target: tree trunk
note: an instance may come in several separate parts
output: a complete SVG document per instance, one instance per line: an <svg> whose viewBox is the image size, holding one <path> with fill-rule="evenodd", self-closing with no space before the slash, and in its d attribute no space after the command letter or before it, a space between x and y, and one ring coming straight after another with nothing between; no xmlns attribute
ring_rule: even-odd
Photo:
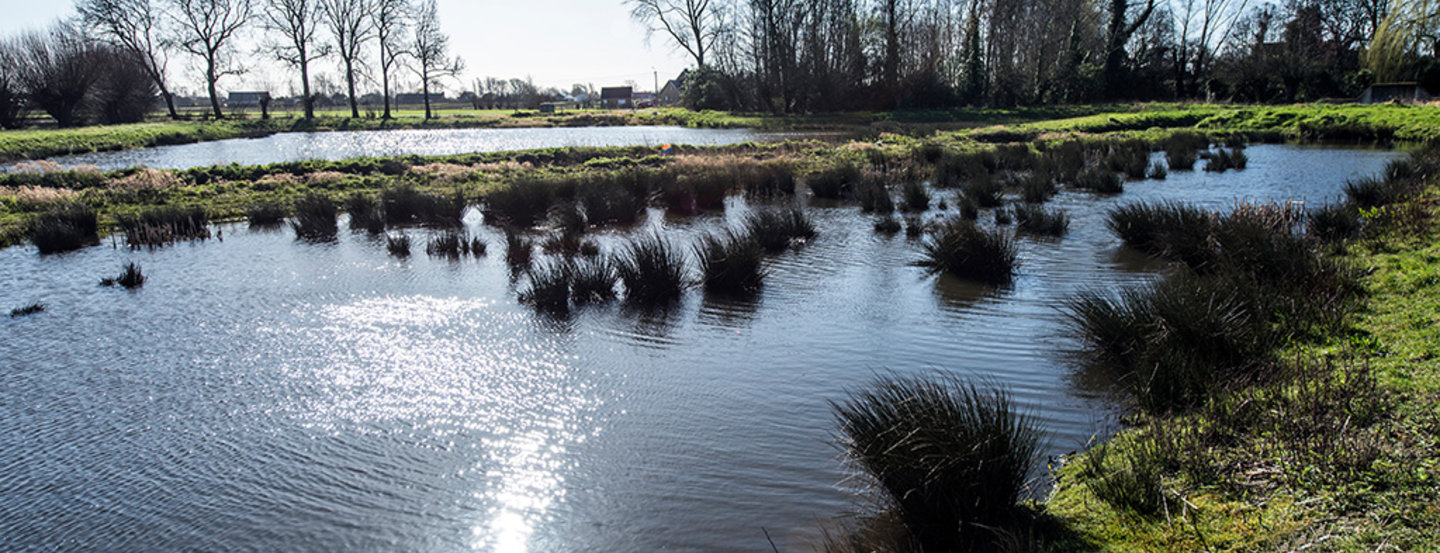
<svg viewBox="0 0 1440 553"><path fill-rule="evenodd" d="M214 115L217 121L225 118L218 98L218 94L216 88L218 77L215 72L213 61L208 64L206 75L207 83L207 87Z"/></svg>
<svg viewBox="0 0 1440 553"><path fill-rule="evenodd" d="M301 71L304 114L305 120L310 120L314 118L314 98L312 94L308 74L308 62L304 60L304 55L302 52L300 67Z"/></svg>
<svg viewBox="0 0 1440 553"><path fill-rule="evenodd" d="M164 87L162 85L161 90L162 97L166 104L169 116L173 120L179 120L180 118L176 109L173 94Z"/></svg>
<svg viewBox="0 0 1440 553"><path fill-rule="evenodd" d="M422 89L425 105L425 118L428 122L432 117L430 95L430 90L428 84L428 75L422 75Z"/></svg>
<svg viewBox="0 0 1440 553"><path fill-rule="evenodd" d="M346 74L350 105L352 109L352 118L359 119L358 105L358 101L356 97L355 80L353 65L352 60L346 60Z"/></svg>
<svg viewBox="0 0 1440 553"><path fill-rule="evenodd" d="M382 92L384 107L383 120L388 120L392 119L390 90L388 77L390 72L385 66L382 59Z"/></svg>

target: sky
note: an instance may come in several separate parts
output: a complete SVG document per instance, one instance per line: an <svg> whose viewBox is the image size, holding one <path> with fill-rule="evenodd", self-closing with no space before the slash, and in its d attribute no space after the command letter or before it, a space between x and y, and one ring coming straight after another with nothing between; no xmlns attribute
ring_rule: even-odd
<svg viewBox="0 0 1440 553"><path fill-rule="evenodd" d="M645 27L630 19L630 9L617 0L438 0L442 28L450 37L451 53L465 59L465 69L460 78L446 83L447 91L469 90L473 79L489 76L505 78L532 78L538 86L568 89L572 84L623 85L632 80L642 91L653 88L657 71L661 87L687 66L686 55L673 49L662 34L647 42ZM38 28L75 13L71 1L0 0L0 36L10 36L28 29ZM245 75L223 79L221 89L232 90L266 89L289 95L297 79L279 64L265 62ZM181 56L171 61L172 81L190 92L204 90L192 60ZM318 61L323 76L339 83L338 59ZM241 48L242 60L255 61L264 57L255 53L253 37Z"/></svg>

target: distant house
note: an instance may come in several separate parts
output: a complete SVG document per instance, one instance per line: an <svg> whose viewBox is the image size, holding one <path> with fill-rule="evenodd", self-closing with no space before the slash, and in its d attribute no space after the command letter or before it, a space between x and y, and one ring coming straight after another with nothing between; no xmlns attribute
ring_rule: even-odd
<svg viewBox="0 0 1440 553"><path fill-rule="evenodd" d="M395 100L396 104L406 105L425 104L425 97L423 93L401 93L396 95ZM430 93L430 103L442 102L446 100L444 91L435 91Z"/></svg>
<svg viewBox="0 0 1440 553"><path fill-rule="evenodd" d="M572 101L552 101L550 102L544 102L539 105L539 110L541 113L550 114L577 109L577 103Z"/></svg>
<svg viewBox="0 0 1440 553"><path fill-rule="evenodd" d="M655 107L656 103L656 94L652 92L634 92L632 98L636 108L648 108Z"/></svg>
<svg viewBox="0 0 1440 553"><path fill-rule="evenodd" d="M690 75L690 71L686 69L676 78L668 81L662 89L658 92L657 99L660 106L675 106L680 105L683 101L683 96L687 80Z"/></svg>
<svg viewBox="0 0 1440 553"><path fill-rule="evenodd" d="M1359 101L1365 104L1373 104L1393 102L1409 103L1427 102L1435 98L1424 86L1414 82L1403 82L1399 83L1378 83L1366 89Z"/></svg>
<svg viewBox="0 0 1440 553"><path fill-rule="evenodd" d="M269 92L263 91L245 91L241 92L229 92L226 105L231 108L244 108L263 107L268 105L272 98Z"/></svg>
<svg viewBox="0 0 1440 553"><path fill-rule="evenodd" d="M634 107L633 87L608 87L602 89L601 96L602 107L606 109L626 109Z"/></svg>

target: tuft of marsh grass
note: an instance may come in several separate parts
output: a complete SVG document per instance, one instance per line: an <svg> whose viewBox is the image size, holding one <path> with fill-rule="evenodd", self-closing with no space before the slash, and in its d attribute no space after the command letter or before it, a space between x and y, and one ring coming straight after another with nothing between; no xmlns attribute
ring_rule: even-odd
<svg viewBox="0 0 1440 553"><path fill-rule="evenodd" d="M1360 211L1354 204L1347 202L1341 202L1328 205L1313 211L1309 214L1307 232L1311 235L1326 241L1337 241L1350 238L1358 234L1363 224Z"/></svg>
<svg viewBox="0 0 1440 553"><path fill-rule="evenodd" d="M871 213L888 214L893 212L896 206L889 190L881 179L866 179L855 192L855 197L860 206L862 213Z"/></svg>
<svg viewBox="0 0 1440 553"><path fill-rule="evenodd" d="M1018 179L1018 185L1022 200L1027 203L1045 203L1058 191L1054 180L1049 174L1036 171L1028 174Z"/></svg>
<svg viewBox="0 0 1440 553"><path fill-rule="evenodd" d="M579 304L605 302L614 298L616 285L619 280L618 274L610 260L598 258L574 262L571 283L571 294L573 301Z"/></svg>
<svg viewBox="0 0 1440 553"><path fill-rule="evenodd" d="M1164 161L1157 160L1152 163L1146 175L1147 178L1154 180L1165 180L1168 176L1168 169Z"/></svg>
<svg viewBox="0 0 1440 553"><path fill-rule="evenodd" d="M1047 208L1042 205L1020 203L1013 206L1018 231L1035 235L1057 237L1068 233L1069 219L1064 210Z"/></svg>
<svg viewBox="0 0 1440 553"><path fill-rule="evenodd" d="M554 181L533 177L526 177L516 180L505 187L490 193L485 198L484 211L487 217L520 228L528 228L537 224L548 212L555 199L555 189L558 185Z"/></svg>
<svg viewBox="0 0 1440 553"><path fill-rule="evenodd" d="M568 262L544 261L534 265L527 270L528 279L526 285L519 293L519 301L529 304L540 310L558 313L564 313L569 311L571 295L571 285L574 275L574 266Z"/></svg>
<svg viewBox="0 0 1440 553"><path fill-rule="evenodd" d="M737 293L754 291L762 285L765 272L763 266L765 250L752 231L737 232L728 228L722 232L705 234L695 248L695 256L699 261L703 285L708 292Z"/></svg>
<svg viewBox="0 0 1440 553"><path fill-rule="evenodd" d="M411 247L412 243L410 237L403 233L387 235L386 240L386 247L390 255L401 258L408 257L411 253Z"/></svg>
<svg viewBox="0 0 1440 553"><path fill-rule="evenodd" d="M118 285L127 289L136 289L141 287L145 284L146 279L140 266L132 261L126 264L119 276L112 278L103 278L100 283L103 286L113 286Z"/></svg>
<svg viewBox="0 0 1440 553"><path fill-rule="evenodd" d="M879 233L886 234L896 234L902 230L902 223L892 214L887 214L876 219L874 223L874 230Z"/></svg>
<svg viewBox="0 0 1440 553"><path fill-rule="evenodd" d="M1210 154L1209 162L1206 164L1205 171L1212 172L1224 172L1232 169L1237 171L1244 170L1248 163L1248 156L1244 153L1243 148L1236 147L1234 148L1219 148Z"/></svg>
<svg viewBox="0 0 1440 553"><path fill-rule="evenodd" d="M514 229L507 229L505 234L506 246L506 262L513 267L522 267L529 266L532 258L535 245L534 241L530 238L523 235L518 231Z"/></svg>
<svg viewBox="0 0 1440 553"><path fill-rule="evenodd" d="M203 207L195 206L184 207L174 206L163 206L145 210L138 213L119 216L118 223L125 235L127 244L133 248L143 246L157 247L184 240L207 240L211 235L208 225L208 215Z"/></svg>
<svg viewBox="0 0 1440 553"><path fill-rule="evenodd" d="M317 193L310 193L295 202L294 207L295 218L291 221L291 226L299 239L318 241L333 241L338 231L337 218L337 207L328 197Z"/></svg>
<svg viewBox="0 0 1440 553"><path fill-rule="evenodd" d="M251 228L263 229L274 228L282 225L287 214L285 205L277 202L263 202L249 206L246 211L246 216Z"/></svg>
<svg viewBox="0 0 1440 553"><path fill-rule="evenodd" d="M846 162L831 168L809 175L806 180L806 184L816 198L831 199L841 199L849 196L864 179L861 169L854 164Z"/></svg>
<svg viewBox="0 0 1440 553"><path fill-rule="evenodd" d="M1107 225L1126 245L1150 254L1181 261L1194 268L1204 268L1213 262L1213 232L1218 220L1215 215L1207 211L1190 205L1177 202L1141 202L1115 208L1107 215Z"/></svg>
<svg viewBox="0 0 1440 553"><path fill-rule="evenodd" d="M972 201L980 208L988 208L997 207L1004 204L1004 185L995 180L986 178L967 181L961 186L963 197Z"/></svg>
<svg viewBox="0 0 1440 553"><path fill-rule="evenodd" d="M957 201L958 214L963 220L973 221L977 220L979 216L980 206L975 199L967 195L961 195Z"/></svg>
<svg viewBox="0 0 1440 553"><path fill-rule="evenodd" d="M1124 192L1124 181L1119 174L1102 166L1097 166L1082 171L1077 174L1073 182L1075 187L1104 194L1119 194Z"/></svg>
<svg viewBox="0 0 1440 553"><path fill-rule="evenodd" d="M51 254L75 250L98 243L98 218L93 209L83 204L71 202L59 205L35 218L27 228L27 236L42 254Z"/></svg>
<svg viewBox="0 0 1440 553"><path fill-rule="evenodd" d="M902 205L904 210L910 212L922 212L929 209L931 200L931 196L922 183L915 181L909 181L904 184L901 190L903 201Z"/></svg>
<svg viewBox="0 0 1440 553"><path fill-rule="evenodd" d="M426 246L426 251L428 255L453 259L458 259L465 256L481 257L485 254L486 246L484 242L477 237L472 239L464 230L443 230L432 235ZM408 250L408 236L406 245Z"/></svg>
<svg viewBox="0 0 1440 553"><path fill-rule="evenodd" d="M35 303L29 305L12 309L8 315L12 318L17 318L36 314L46 311L46 306L41 303Z"/></svg>
<svg viewBox="0 0 1440 553"><path fill-rule="evenodd" d="M924 257L915 264L933 273L947 273L958 277L993 285L1006 284L1012 280L1017 263L1018 251L1013 239L1001 231L989 231L981 229L972 222L961 219L952 219L942 223L933 230L923 246Z"/></svg>
<svg viewBox="0 0 1440 553"><path fill-rule="evenodd" d="M1349 202L1358 208L1367 209L1387 205L1394 201L1395 196L1387 185L1387 181L1376 178L1363 178L1346 181L1344 192Z"/></svg>
<svg viewBox="0 0 1440 553"><path fill-rule="evenodd" d="M687 285L687 271L684 253L670 241L657 234L649 234L632 240L617 252L613 263L620 281L624 283L627 302L641 305L662 304L678 300Z"/></svg>
<svg viewBox="0 0 1440 553"><path fill-rule="evenodd" d="M760 209L753 212L746 218L744 225L746 232L757 239L762 247L768 252L774 253L782 251L797 243L803 242L816 236L815 226L806 213L799 206L779 209Z"/></svg>
<svg viewBox="0 0 1440 553"><path fill-rule="evenodd" d="M968 550L991 543L997 530L1011 526L1023 518L1016 506L1025 488L1027 474L1038 454L1041 434L1032 418L1019 412L1007 392L987 389L947 376L909 377L880 376L868 388L851 393L846 401L831 404L843 437L848 459L858 470L874 482L910 534L925 551Z"/></svg>
<svg viewBox="0 0 1440 553"><path fill-rule="evenodd" d="M372 234L378 234L384 232L386 225L385 212L377 202L369 196L359 192L355 192L347 198L345 204L346 210L349 215L349 228L354 229L362 229Z"/></svg>
<svg viewBox="0 0 1440 553"><path fill-rule="evenodd" d="M998 226L1007 226L1013 223L1013 216L1011 210L1010 210L1003 207L995 209L993 216L995 224Z"/></svg>
<svg viewBox="0 0 1440 553"><path fill-rule="evenodd" d="M920 216L912 216L905 217L905 229L906 237L912 239L919 239L929 227Z"/></svg>
<svg viewBox="0 0 1440 553"><path fill-rule="evenodd" d="M935 165L933 182L937 187L946 188L954 188L973 181L992 180L991 172L984 153L947 153Z"/></svg>

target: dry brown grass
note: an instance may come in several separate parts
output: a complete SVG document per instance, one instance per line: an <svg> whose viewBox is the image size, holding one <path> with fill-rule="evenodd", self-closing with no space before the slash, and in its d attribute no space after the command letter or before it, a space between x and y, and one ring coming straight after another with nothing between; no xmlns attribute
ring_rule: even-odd
<svg viewBox="0 0 1440 553"><path fill-rule="evenodd" d="M31 211L51 205L76 200L80 195L69 188L54 188L31 186L21 186L17 187L0 187L0 203L13 204L25 211Z"/></svg>
<svg viewBox="0 0 1440 553"><path fill-rule="evenodd" d="M305 183L308 185L319 185L323 186L337 183L349 176L344 173L333 171L319 171L305 175Z"/></svg>
<svg viewBox="0 0 1440 553"><path fill-rule="evenodd" d="M182 184L180 180L173 172L146 168L141 168L130 175L109 181L109 187L113 189L135 190L148 189L161 189L174 187Z"/></svg>
<svg viewBox="0 0 1440 553"><path fill-rule="evenodd" d="M450 184L467 182L475 179L482 172L471 166L447 163L434 163L411 167L409 173L414 176L423 177L433 184Z"/></svg>

